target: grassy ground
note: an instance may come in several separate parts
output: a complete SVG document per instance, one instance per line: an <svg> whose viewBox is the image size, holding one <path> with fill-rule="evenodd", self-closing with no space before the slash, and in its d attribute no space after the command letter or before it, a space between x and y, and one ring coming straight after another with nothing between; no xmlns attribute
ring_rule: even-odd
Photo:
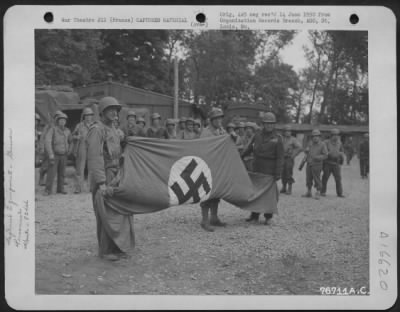
<svg viewBox="0 0 400 312"><path fill-rule="evenodd" d="M320 294L320 287L369 287L369 181L360 179L357 159L350 165L341 167L346 198L337 198L334 189L333 176L329 182L327 196L319 201L301 197L305 190L305 171L299 172L296 165L293 195L280 195L279 212L268 227L262 224L250 225L244 220L249 214L223 201L219 210L220 218L229 224L226 228L218 228L213 234L200 229L200 209L198 205L173 207L157 213L135 216L136 247L132 259L111 263L98 258L95 221L90 193L74 195L72 185L73 168L68 168L68 195L41 196L42 186L36 191L36 292L40 294L148 294L191 295L214 294L259 295Z"/></svg>

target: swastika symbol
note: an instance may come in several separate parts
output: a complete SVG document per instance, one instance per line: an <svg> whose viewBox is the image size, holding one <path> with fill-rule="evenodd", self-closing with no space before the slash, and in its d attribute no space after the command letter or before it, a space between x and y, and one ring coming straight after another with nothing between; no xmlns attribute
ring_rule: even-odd
<svg viewBox="0 0 400 312"><path fill-rule="evenodd" d="M196 203L208 199L211 193L212 185L211 173L209 168L205 162L200 158L195 156L186 156L179 160L172 166L168 186L169 184L170 205L179 205L187 203Z"/></svg>

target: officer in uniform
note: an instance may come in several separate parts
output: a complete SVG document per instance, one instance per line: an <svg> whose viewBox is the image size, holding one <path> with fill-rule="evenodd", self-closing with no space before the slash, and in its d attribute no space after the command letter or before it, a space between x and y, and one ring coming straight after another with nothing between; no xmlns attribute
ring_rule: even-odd
<svg viewBox="0 0 400 312"><path fill-rule="evenodd" d="M323 161L327 158L328 154L327 148L324 142L321 141L321 132L317 129L312 130L312 141L307 147L305 151L307 156L306 179L307 192L301 196L306 197L312 197L311 191L314 181L314 186L316 189L315 199L319 199L322 186L321 177L321 173L323 165Z"/></svg>
<svg viewBox="0 0 400 312"><path fill-rule="evenodd" d="M146 122L144 118L142 117L137 117L136 123L137 131L137 136L142 137L146 137L147 135L145 130Z"/></svg>
<svg viewBox="0 0 400 312"><path fill-rule="evenodd" d="M292 191L292 184L295 182L293 176L293 169L295 157L301 152L302 148L300 144L291 134L291 128L288 124L284 128L283 144L284 150L284 161L282 173L282 188L280 193L284 193L290 195Z"/></svg>
<svg viewBox="0 0 400 312"><path fill-rule="evenodd" d="M168 139L168 135L167 130L163 127L161 125L161 118L160 114L156 113L153 113L151 116L152 125L147 131L147 136L150 137L155 138L159 138Z"/></svg>
<svg viewBox="0 0 400 312"><path fill-rule="evenodd" d="M196 134L194 131L194 119L189 117L189 118L186 119L186 125L184 130L180 132L180 134L179 138L183 140L191 140L196 138Z"/></svg>
<svg viewBox="0 0 400 312"><path fill-rule="evenodd" d="M327 183L329 178L332 173L335 179L336 187L336 192L338 197L344 197L342 184L341 177L341 166L344 160L344 149L339 137L340 131L337 129L332 129L331 134L331 139L324 141L327 148L328 154L327 158L323 162L323 168L322 183L321 196L326 196Z"/></svg>
<svg viewBox="0 0 400 312"><path fill-rule="evenodd" d="M202 130L201 127L202 126L201 123L200 119L195 119L194 122L194 131L196 135L196 138L199 138L201 135Z"/></svg>
<svg viewBox="0 0 400 312"><path fill-rule="evenodd" d="M88 161L89 173L91 177L91 187L93 203L97 226L97 234L99 249L99 256L110 261L115 261L128 256L127 252L131 250L134 246L133 216L120 214L104 205L99 205L96 201L96 194L98 190L105 196L112 196L115 179L118 175L120 167L121 150L120 139L114 124L120 110L121 106L115 98L111 97L104 97L99 102L99 109L101 120L92 124L87 136ZM104 207L105 211L101 209Z"/></svg>
<svg viewBox="0 0 400 312"><path fill-rule="evenodd" d="M45 141L45 146L49 160L49 167L47 176L46 187L44 195L51 195L53 183L56 173L57 175L57 193L66 194L68 193L64 190L64 181L66 165L72 139L71 133L69 129L65 127L68 116L62 113L56 116L56 126L50 128L46 134Z"/></svg>
<svg viewBox="0 0 400 312"><path fill-rule="evenodd" d="M78 124L72 134L72 136L74 143L73 154L75 158L76 176L76 182L74 194L75 192L77 194L82 192L84 179L84 171L87 163L86 138L88 132L91 125L93 122L94 111L89 107L85 107L82 113L83 120Z"/></svg>
<svg viewBox="0 0 400 312"><path fill-rule="evenodd" d="M253 152L254 154L253 171L274 177L274 181L275 187L271 187L269 191L274 192L274 202L268 203L268 205L276 207L278 200L278 189L276 183L281 177L283 162L283 148L282 137L274 131L276 120L275 115L271 112L267 112L262 119L263 129L255 134L252 142L243 152L241 156L244 157ZM250 216L246 221L258 221L260 213L252 212ZM274 215L271 213L264 213L265 220L264 224L268 225L270 220Z"/></svg>
<svg viewBox="0 0 400 312"><path fill-rule="evenodd" d="M366 179L368 178L369 170L369 134L365 132L364 136L364 140L360 143L359 150L360 171L361 177L362 179Z"/></svg>
<svg viewBox="0 0 400 312"><path fill-rule="evenodd" d="M174 120L169 118L169 119L166 120L166 127L168 134L168 138L171 139L177 139L177 136L175 126L175 122Z"/></svg>
<svg viewBox="0 0 400 312"><path fill-rule="evenodd" d="M221 199L210 199L205 201L200 204L202 213L202 217L201 226L206 231L212 232L215 230L209 225L218 226L224 226L227 224L219 220L218 215L218 206ZM222 126L222 120L224 115L221 109L217 108L213 108L209 113L210 123L207 128L202 131L201 137L208 137L221 135L225 135L226 133ZM209 221L209 210L211 215Z"/></svg>

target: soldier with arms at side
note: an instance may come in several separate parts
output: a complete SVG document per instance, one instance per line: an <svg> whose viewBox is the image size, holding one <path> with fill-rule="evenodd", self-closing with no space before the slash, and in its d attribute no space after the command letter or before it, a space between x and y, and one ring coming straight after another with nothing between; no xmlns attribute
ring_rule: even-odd
<svg viewBox="0 0 400 312"><path fill-rule="evenodd" d="M284 161L282 173L282 188L280 192L290 195L292 192L292 185L295 181L293 177L293 168L295 159L297 155L301 152L302 148L300 143L291 134L291 127L287 124L284 129L283 143L284 151Z"/></svg>
<svg viewBox="0 0 400 312"><path fill-rule="evenodd" d="M148 137L157 138L168 139L168 134L167 130L163 127L161 125L161 118L160 114L156 113L153 113L151 117L151 121L152 123L151 127L147 130L147 135Z"/></svg>

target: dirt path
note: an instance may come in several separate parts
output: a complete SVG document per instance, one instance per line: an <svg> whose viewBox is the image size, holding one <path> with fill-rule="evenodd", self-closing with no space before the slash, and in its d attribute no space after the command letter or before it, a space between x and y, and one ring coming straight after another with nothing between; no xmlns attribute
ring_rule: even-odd
<svg viewBox="0 0 400 312"><path fill-rule="evenodd" d="M247 213L224 202L219 213L222 220L229 224L226 228L218 229L213 233L204 232L199 226L200 210L197 205L174 207L157 213L135 216L136 249L132 258L115 263L106 262L97 257L97 243L95 233L95 221L90 194L42 196L37 190L36 213L36 292L40 294L162 294L177 295L226 294L249 295L320 294L320 287L369 287L369 181L360 179L357 159L349 166L343 166L342 173L346 198L342 199L335 196L333 176L329 182L327 196L319 201L300 197L304 190L305 171L299 172L296 164L294 192L291 196L284 195L280 196L279 215L274 217L270 226L246 224ZM72 193L72 171L69 167L68 190Z"/></svg>

